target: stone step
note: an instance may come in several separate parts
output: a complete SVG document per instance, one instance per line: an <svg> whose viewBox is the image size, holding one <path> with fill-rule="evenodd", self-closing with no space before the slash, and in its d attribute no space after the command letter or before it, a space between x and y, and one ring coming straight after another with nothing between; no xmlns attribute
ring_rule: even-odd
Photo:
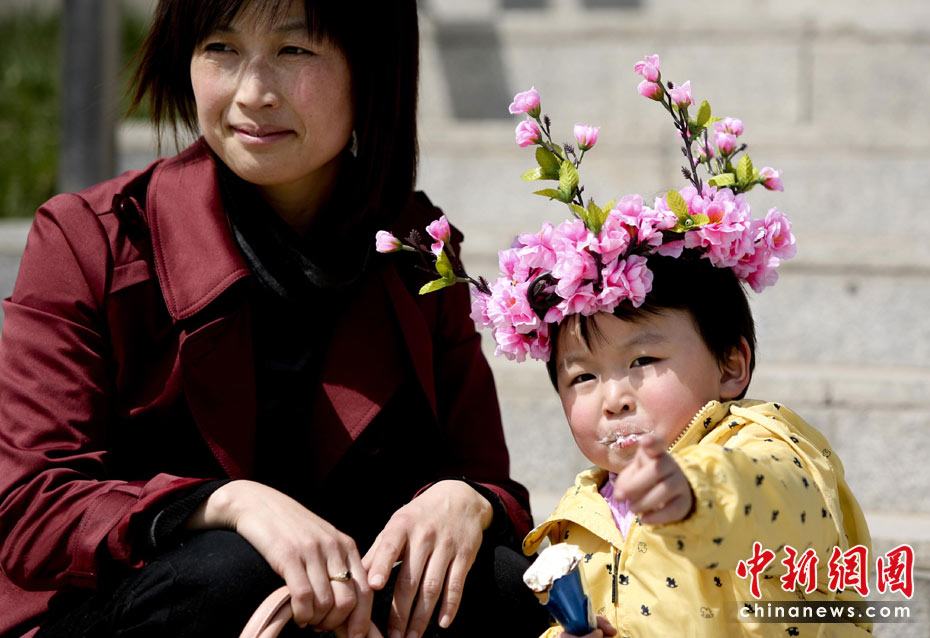
<svg viewBox="0 0 930 638"><path fill-rule="evenodd" d="M647 53L660 52L668 80L691 80L695 95L709 100L719 114L734 114L744 119L757 142L759 130L775 128L777 133L797 127L790 139L802 140L812 128L819 139L844 146L850 143L891 148L926 148L929 140L911 133L930 125L930 113L920 107L930 96L930 86L916 81L930 61L927 23L914 18L929 13L925 3L875 12L836 7L813 11L798 5L786 11L772 3L768 12L747 1L731 3L732 11L689 12L687 21L680 18L685 9L677 2L648 3L655 10L601 11L491 11L484 17L425 17L423 21L423 120L507 118L506 107L513 92L534 84L542 92L544 109L566 124L581 119L622 131L632 139L653 140L659 127L658 108L646 109L636 91L632 63ZM476 78L463 75L469 67L486 70Z"/></svg>

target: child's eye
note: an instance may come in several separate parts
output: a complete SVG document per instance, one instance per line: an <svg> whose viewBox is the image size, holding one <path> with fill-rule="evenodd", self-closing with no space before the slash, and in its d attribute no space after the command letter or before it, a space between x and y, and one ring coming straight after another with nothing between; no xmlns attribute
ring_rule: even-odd
<svg viewBox="0 0 930 638"><path fill-rule="evenodd" d="M594 375L589 373L584 373L573 376L568 384L571 386L590 380L594 380Z"/></svg>
<svg viewBox="0 0 930 638"><path fill-rule="evenodd" d="M631 367L641 367L654 363L659 360L655 357L645 356L634 359L631 364Z"/></svg>

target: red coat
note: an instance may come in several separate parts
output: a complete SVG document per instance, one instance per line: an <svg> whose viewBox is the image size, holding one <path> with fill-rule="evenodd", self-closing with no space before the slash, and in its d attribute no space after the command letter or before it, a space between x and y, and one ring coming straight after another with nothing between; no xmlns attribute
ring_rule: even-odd
<svg viewBox="0 0 930 638"><path fill-rule="evenodd" d="M209 478L252 476L256 413L255 380L249 307L229 292L250 273L232 237L220 201L214 160L202 140L177 156L73 194L58 195L38 209L12 296L5 300L0 367L0 634L33 627L54 590L63 586L94 587L102 559L141 565L129 539L131 526L176 492ZM413 369L433 412L458 452L448 471L483 483L500 496L521 538L530 527L527 492L511 480L493 379L470 318L465 285L422 297L413 294L396 269L396 257L380 257L333 334L323 372L314 429L331 434L313 439L334 466L396 391L406 370ZM423 227L441 213L420 196L414 197L395 227L400 232ZM177 443L177 454L165 455L174 439L208 446L212 468L184 462L187 443ZM169 419L174 404L185 400L194 422L186 429Z"/></svg>

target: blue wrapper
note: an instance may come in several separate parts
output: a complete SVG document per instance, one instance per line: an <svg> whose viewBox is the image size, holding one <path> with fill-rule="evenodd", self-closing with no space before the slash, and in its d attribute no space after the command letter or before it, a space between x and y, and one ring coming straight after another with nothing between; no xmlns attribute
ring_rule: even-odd
<svg viewBox="0 0 930 638"><path fill-rule="evenodd" d="M592 632L596 627L596 623L589 599L584 590L579 569L577 568L567 574L555 580L549 590L549 599L545 606L553 617L568 633L580 636Z"/></svg>

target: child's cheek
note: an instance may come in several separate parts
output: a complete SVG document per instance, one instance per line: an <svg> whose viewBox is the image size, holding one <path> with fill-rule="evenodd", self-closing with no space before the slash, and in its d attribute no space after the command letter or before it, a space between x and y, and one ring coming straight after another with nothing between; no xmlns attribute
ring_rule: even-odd
<svg viewBox="0 0 930 638"><path fill-rule="evenodd" d="M601 436L598 431L598 409L586 402L582 398L562 404L573 436L577 445L584 455L594 462L592 456L596 456L603 452L603 445L597 442Z"/></svg>

